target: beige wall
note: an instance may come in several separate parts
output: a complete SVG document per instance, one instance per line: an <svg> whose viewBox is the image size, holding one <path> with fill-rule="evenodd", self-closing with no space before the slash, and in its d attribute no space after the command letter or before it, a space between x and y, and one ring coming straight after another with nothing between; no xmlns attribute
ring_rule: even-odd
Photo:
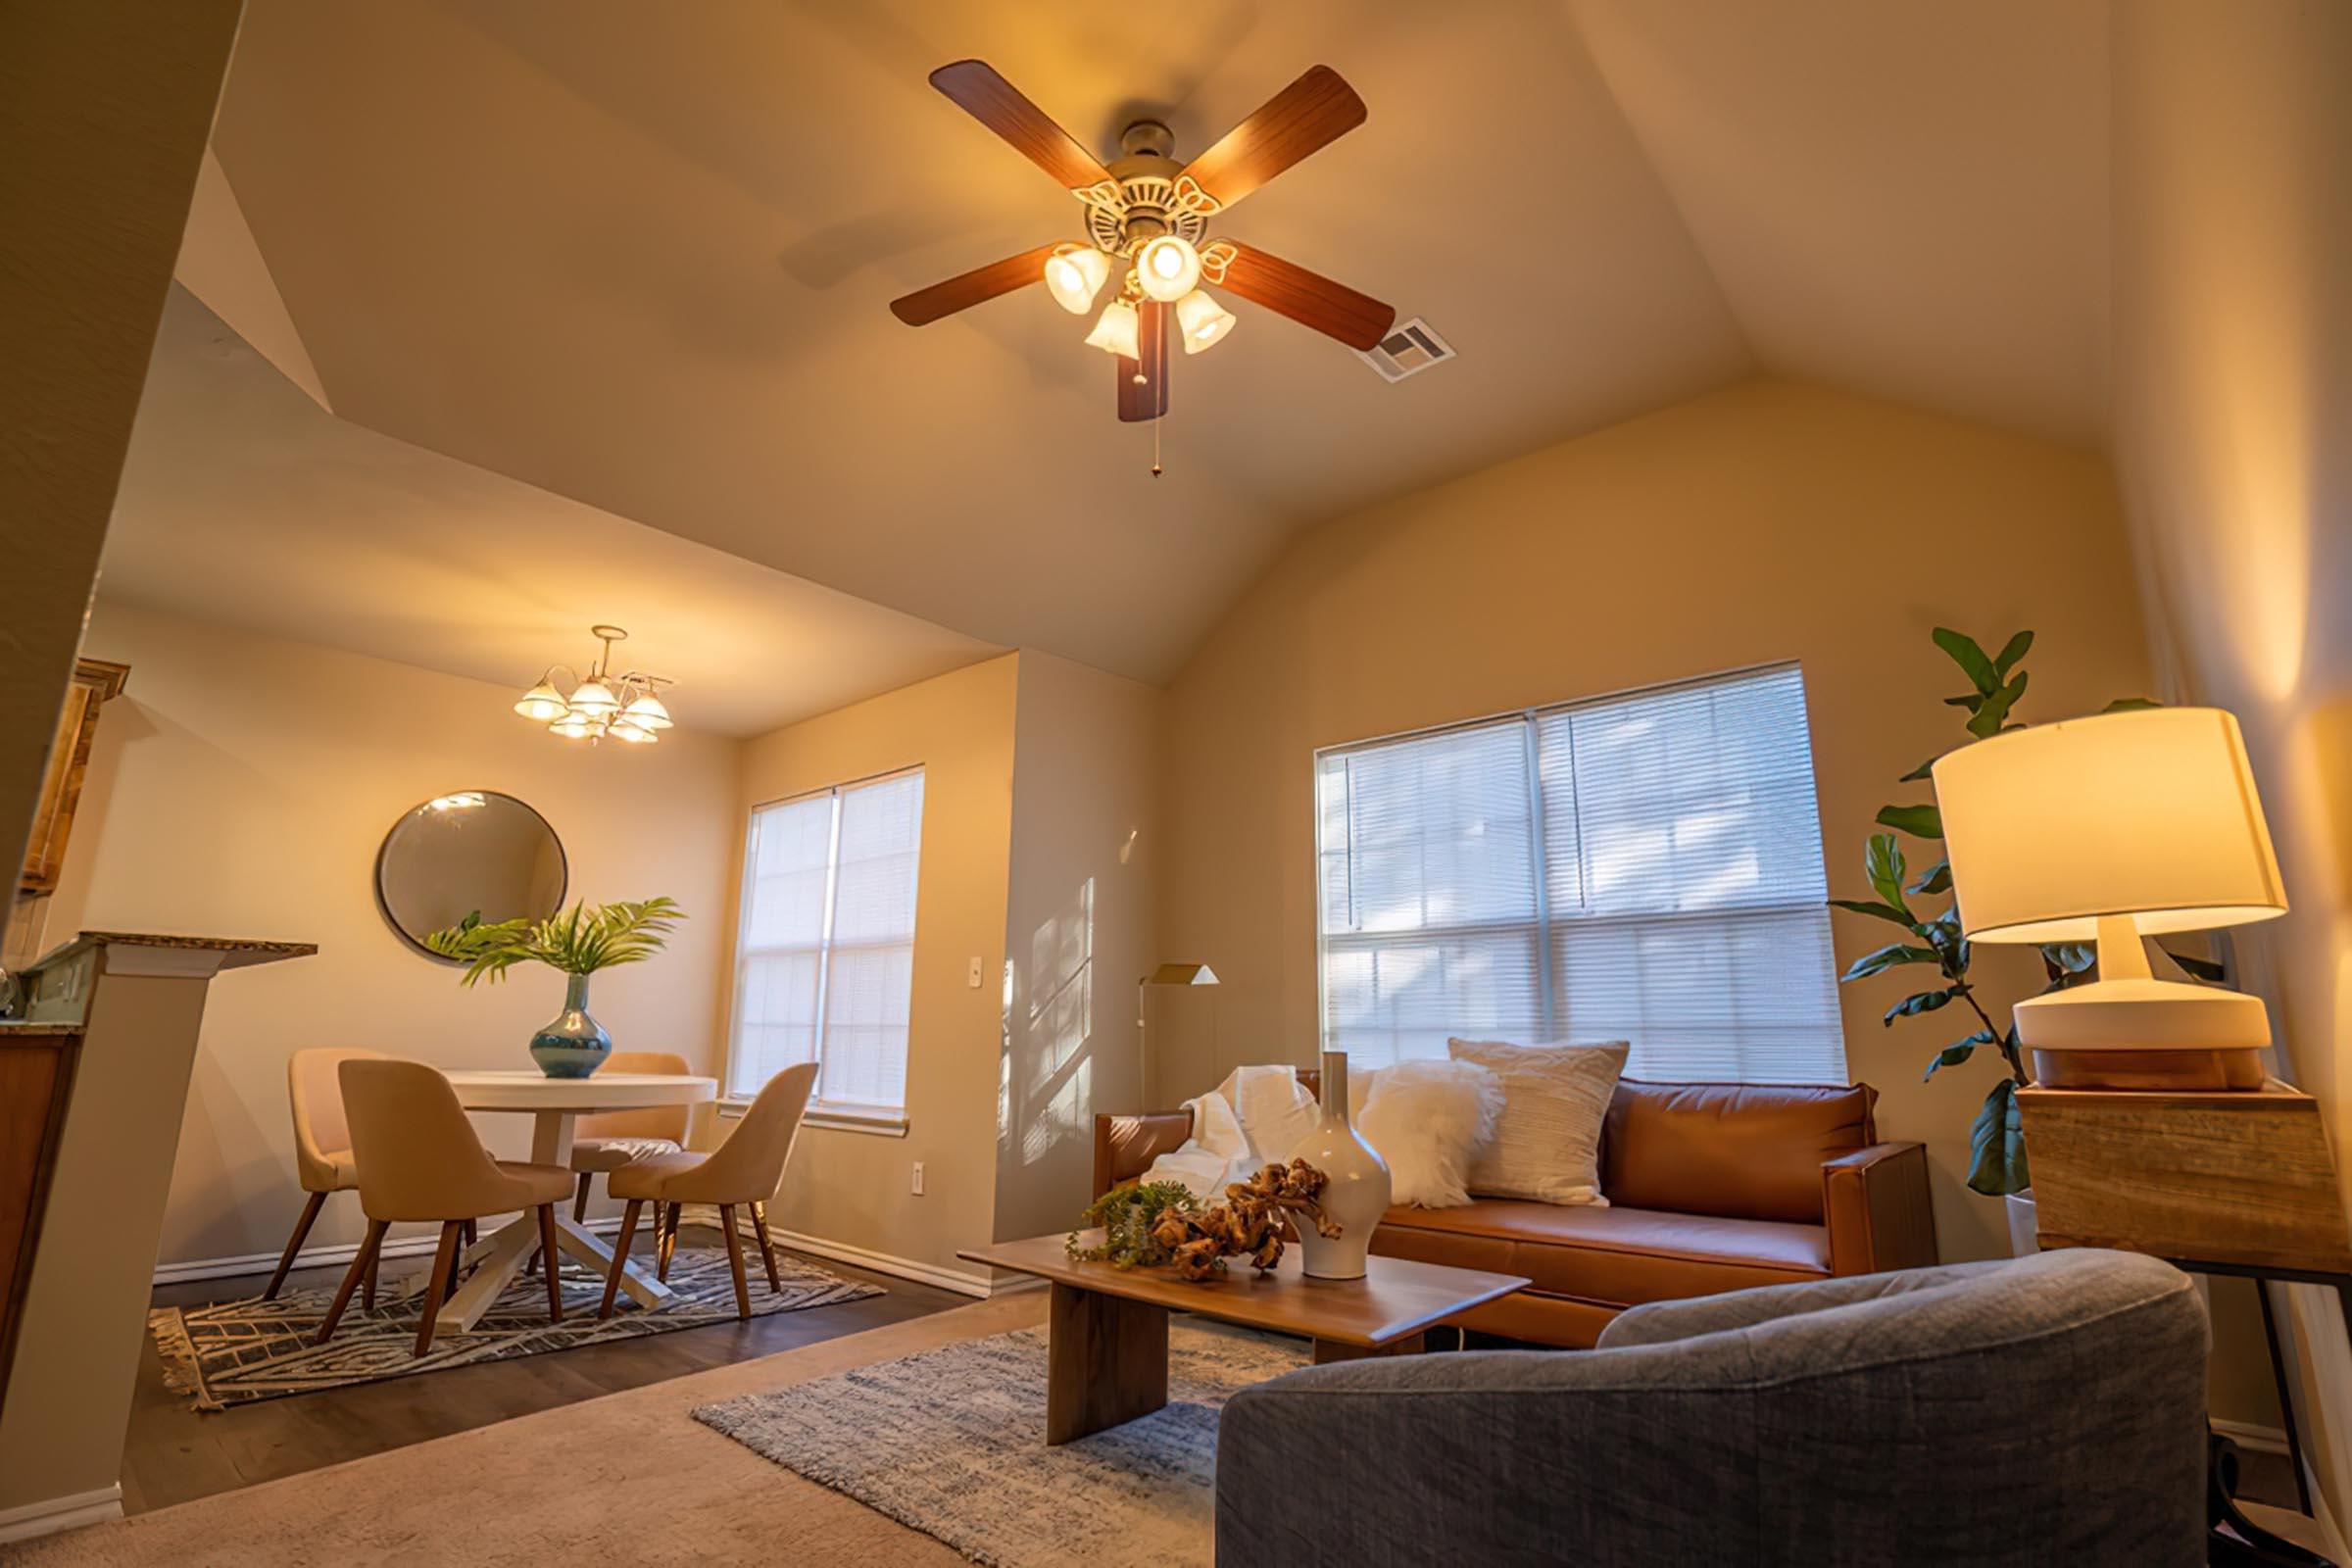
<svg viewBox="0 0 2352 1568"><path fill-rule="evenodd" d="M2115 454L2173 695L2231 708L2243 726L2293 907L2286 918L2237 936L2250 981L2268 996L2287 1073L2324 1102L2347 1194L2352 1188L2352 6L2285 0L2137 0L2117 8L2115 53ZM2298 1302L2307 1377L2328 1394L2317 1463L2340 1521L2352 1499L2352 1358L2331 1300Z"/></svg>
<svg viewBox="0 0 2352 1568"><path fill-rule="evenodd" d="M902 1137L814 1125L803 1130L772 1219L786 1230L977 1280L984 1276L953 1254L991 1236L1019 657L1007 655L786 727L745 744L730 842L730 876L737 876L747 811L760 804L919 764L925 779L907 1070L907 1132ZM910 1166L919 1160L926 1166L926 1193L910 1193ZM968 964L980 961L982 984L968 985ZM727 948L732 953L732 894Z"/></svg>
<svg viewBox="0 0 2352 1568"><path fill-rule="evenodd" d="M1155 878L1162 856L1157 817L1159 690L1052 656L1026 650L1019 655L1010 876L1005 923L1009 971L1002 1105L998 1128L995 1236L1030 1237L1067 1228L1091 1195L1093 1115L1142 1104L1135 981L1157 962Z"/></svg>
<svg viewBox="0 0 2352 1568"><path fill-rule="evenodd" d="M508 689L371 659L165 616L101 601L83 651L132 665L126 694L105 708L62 885L48 915L53 944L84 927L317 941L317 957L237 974L216 988L205 1018L159 1256L164 1263L266 1253L279 1250L299 1207L284 1081L288 1054L306 1045L354 1044L455 1067L528 1067L527 1036L561 1006L560 978L534 965L499 986L461 991L454 970L408 949L380 918L372 894L373 859L384 833L403 812L428 797L470 787L507 792L531 803L556 826L571 861L571 896L594 902L670 894L693 915L661 958L595 978L591 1007L621 1047L677 1050L708 1068L716 1064L736 800L736 742L675 729L656 748L570 748L514 716ZM358 1241L362 1226L355 1200L329 1202L312 1245ZM477 1122L498 1152L519 1157L529 1149L525 1118L484 1115Z"/></svg>
<svg viewBox="0 0 2352 1568"><path fill-rule="evenodd" d="M2091 455L1822 389L1755 381L1355 514L1306 533L1282 555L1190 662L1169 692L1162 941L1170 953L1214 965L1221 1057L1307 1061L1317 1043L1310 758L1318 746L1769 661L1798 659L1805 670L1832 892L1860 895L1861 844L1878 806L1906 796L1896 777L1962 735L1943 706L1956 674L1928 640L1931 626L1951 622L1986 638L2035 628L2030 717L2077 713L2148 686L2142 633L2116 499L2104 465ZM1966 1129L1993 1070L1984 1061L1920 1083L1926 1058L1961 1029L1880 1025L1901 978L1889 976L1845 989L1843 1016L1851 1073L1882 1088L1884 1133L1930 1144L1946 1256L2005 1250L2000 1206L1964 1192ZM1841 962L1884 940L1865 919L1837 916ZM2022 979L1987 954L1980 973Z"/></svg>

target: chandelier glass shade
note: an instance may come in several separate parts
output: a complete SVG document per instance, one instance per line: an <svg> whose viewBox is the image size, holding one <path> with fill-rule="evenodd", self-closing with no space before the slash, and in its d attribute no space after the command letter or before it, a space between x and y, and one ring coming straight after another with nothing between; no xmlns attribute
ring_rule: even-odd
<svg viewBox="0 0 2352 1568"><path fill-rule="evenodd" d="M1236 323L1237 318L1221 307L1206 291L1196 288L1177 302L1176 315L1185 352L1189 355L1199 353L1222 339Z"/></svg>
<svg viewBox="0 0 2352 1568"><path fill-rule="evenodd" d="M1049 292L1057 304L1073 315L1085 315L1111 272L1110 257L1090 246L1070 245L1060 249L1046 262L1044 272Z"/></svg>
<svg viewBox="0 0 2352 1568"><path fill-rule="evenodd" d="M1194 291L1201 274L1201 258L1193 245L1179 234L1167 233L1151 239L1136 252L1135 267L1139 287L1150 299L1172 304Z"/></svg>
<svg viewBox="0 0 2352 1568"><path fill-rule="evenodd" d="M1139 316L1134 306L1123 298L1113 300L1103 311L1095 327L1085 340L1086 344L1122 358L1133 360L1140 359L1139 340Z"/></svg>
<svg viewBox="0 0 2352 1568"><path fill-rule="evenodd" d="M552 735L596 743L608 737L637 746L658 741L659 731L672 727L675 722L657 694L657 687L671 684L667 679L633 670L615 675L612 667L612 645L628 636L621 628L603 624L590 629L604 647L584 677L564 665L553 665L513 706L516 714L547 726ZM567 696L558 683L559 674L569 678L571 688Z"/></svg>

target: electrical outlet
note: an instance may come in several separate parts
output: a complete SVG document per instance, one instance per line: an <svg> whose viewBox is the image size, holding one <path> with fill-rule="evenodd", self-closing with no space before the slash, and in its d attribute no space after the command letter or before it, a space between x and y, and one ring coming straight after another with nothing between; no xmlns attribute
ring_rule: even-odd
<svg viewBox="0 0 2352 1568"><path fill-rule="evenodd" d="M912 1162L911 1175L911 1195L922 1196L925 1190L925 1176L924 1163L920 1160Z"/></svg>
<svg viewBox="0 0 2352 1568"><path fill-rule="evenodd" d="M983 982L983 959L979 956L972 956L969 961L967 973L967 985L971 988L979 988Z"/></svg>

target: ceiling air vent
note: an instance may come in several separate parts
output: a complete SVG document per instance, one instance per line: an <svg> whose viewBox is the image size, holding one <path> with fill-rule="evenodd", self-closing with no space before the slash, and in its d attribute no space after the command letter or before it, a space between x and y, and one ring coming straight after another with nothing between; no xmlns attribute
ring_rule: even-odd
<svg viewBox="0 0 2352 1568"><path fill-rule="evenodd" d="M1424 319L1416 318L1398 324L1371 351L1359 351L1360 357L1388 381L1395 382L1454 358L1454 353Z"/></svg>

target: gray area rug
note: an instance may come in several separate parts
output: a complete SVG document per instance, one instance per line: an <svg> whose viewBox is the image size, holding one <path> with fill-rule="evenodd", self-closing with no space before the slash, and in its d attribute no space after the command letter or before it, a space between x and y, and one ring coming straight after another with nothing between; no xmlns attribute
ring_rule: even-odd
<svg viewBox="0 0 2352 1568"><path fill-rule="evenodd" d="M148 1318L172 1390L191 1396L198 1409L214 1410L319 1390L736 1321L731 1272L723 1247L690 1248L680 1245L673 1256L668 1283L678 1298L651 1312L622 1296L612 1320L598 1323L605 1279L567 1258L560 1275L564 1321L551 1325L543 1279L518 1274L470 1332L437 1337L423 1357L413 1355L418 1317L417 1302L399 1292L407 1274L387 1262L375 1308L364 1311L356 1298L325 1347L311 1343L331 1304L333 1289L284 1290L274 1302L252 1298L194 1307L155 1309ZM803 1309L885 1294L880 1286L848 1280L787 1253L777 1257L783 1292L770 1292L754 1249L747 1249L754 1316Z"/></svg>
<svg viewBox="0 0 2352 1568"><path fill-rule="evenodd" d="M1303 1343L1179 1319L1170 1330L1170 1404L1152 1415L1055 1448L1044 1446L1048 1342L1043 1327L976 1340L784 1389L699 1407L694 1417L766 1457L935 1538L989 1568L1139 1568L1212 1562L1214 1454L1218 1410L1232 1392L1306 1364Z"/></svg>

